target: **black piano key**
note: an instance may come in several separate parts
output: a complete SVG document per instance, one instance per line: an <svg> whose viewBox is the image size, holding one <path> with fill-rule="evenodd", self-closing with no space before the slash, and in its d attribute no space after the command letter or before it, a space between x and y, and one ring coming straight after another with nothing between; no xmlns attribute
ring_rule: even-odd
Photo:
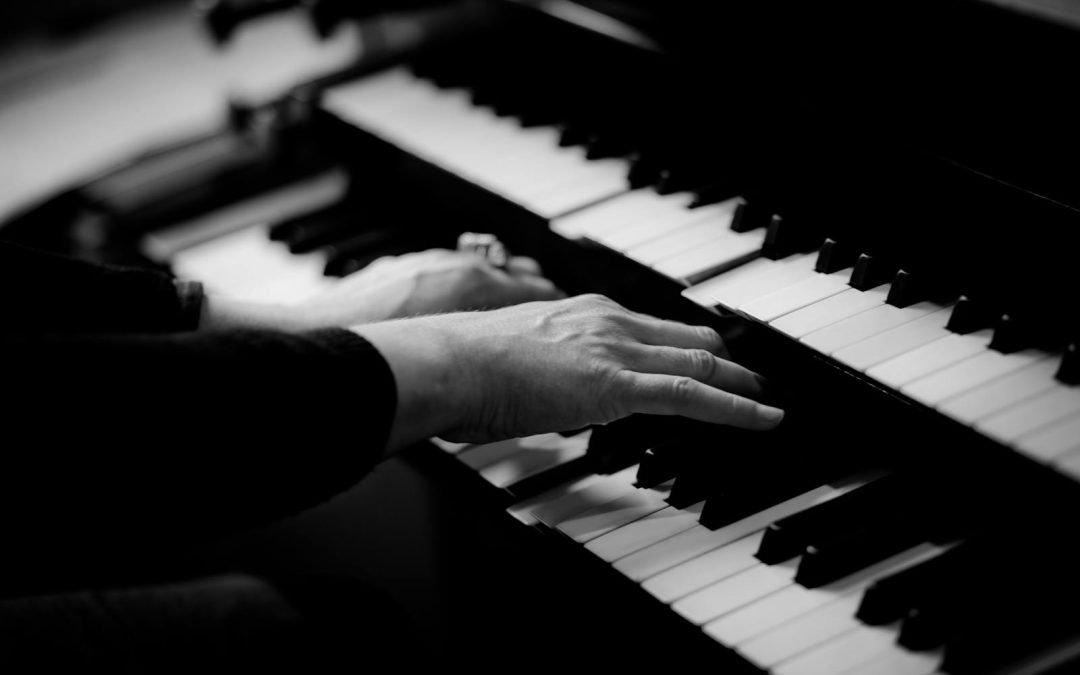
<svg viewBox="0 0 1080 675"><path fill-rule="evenodd" d="M1059 365L1058 369L1055 374L1055 378L1060 382L1071 385L1075 385L1080 384L1080 344L1075 341L1071 341L1066 346Z"/></svg>
<svg viewBox="0 0 1080 675"><path fill-rule="evenodd" d="M707 495L699 522L707 528L716 529L814 488L867 469L865 453L855 456L834 447L809 456L797 440L803 428L795 424L764 433L726 428L724 438L716 453L723 462L710 474L712 485ZM786 425L795 416L789 416Z"/></svg>
<svg viewBox="0 0 1080 675"><path fill-rule="evenodd" d="M694 190L694 197L687 207L693 209L727 201L739 197L739 188L732 180L721 180Z"/></svg>
<svg viewBox="0 0 1080 675"><path fill-rule="evenodd" d="M743 482L732 481L725 489L715 489L707 496L699 523L710 529L718 529L829 482L839 477L842 472L838 468L836 472L822 473L799 470L783 478L769 479L769 470L763 470L755 474L744 474Z"/></svg>
<svg viewBox="0 0 1080 675"><path fill-rule="evenodd" d="M824 539L846 530L859 527L867 521L878 517L912 485L901 476L891 475L880 478L838 497L773 523L766 529L755 557L767 564L776 564L800 555L812 541Z"/></svg>
<svg viewBox="0 0 1080 675"><path fill-rule="evenodd" d="M977 562L980 555L990 556L993 548L986 546L984 538L965 541L940 555L881 579L876 580L864 592L855 616L861 621L869 625L883 625L901 620L913 607L947 589L955 574L962 571L964 567Z"/></svg>
<svg viewBox="0 0 1080 675"><path fill-rule="evenodd" d="M557 126L559 133L558 145L561 147L568 147L584 145L589 141L592 135L592 131L582 125L578 125L570 123L562 123Z"/></svg>
<svg viewBox="0 0 1080 675"><path fill-rule="evenodd" d="M673 479L677 476L681 464L680 447L678 443L674 443L647 449L640 459L635 481L636 485L641 488L651 488Z"/></svg>
<svg viewBox="0 0 1080 675"><path fill-rule="evenodd" d="M630 157L630 165L628 175L628 183L632 189L638 189L654 185L659 181L662 168L659 158L655 157L649 153L640 153Z"/></svg>
<svg viewBox="0 0 1080 675"><path fill-rule="evenodd" d="M714 478L706 471L696 471L690 470L678 474L675 479L666 501L672 506L678 509L685 509L707 499L714 487Z"/></svg>
<svg viewBox="0 0 1080 675"><path fill-rule="evenodd" d="M1007 313L1000 316L994 325L994 332L988 348L1004 353L1016 352L1033 345L1036 339L1033 333L1033 326L1011 314Z"/></svg>
<svg viewBox="0 0 1080 675"><path fill-rule="evenodd" d="M828 274L853 267L857 258L856 250L851 246L838 241L832 238L826 238L819 251L815 264L815 270L824 274Z"/></svg>
<svg viewBox="0 0 1080 675"><path fill-rule="evenodd" d="M362 226L358 224L354 218L350 217L339 211L322 219L311 219L294 227L285 242L291 253L298 254L307 253L337 241L342 240L357 232Z"/></svg>
<svg viewBox="0 0 1080 675"><path fill-rule="evenodd" d="M926 280L917 273L913 273L905 269L899 269L893 279L886 300L886 304L901 308L907 307L921 301L928 299L930 294Z"/></svg>
<svg viewBox="0 0 1080 675"><path fill-rule="evenodd" d="M997 317L988 303L973 298L967 295L961 295L952 309L946 327L949 331L960 334L967 334L990 327Z"/></svg>
<svg viewBox="0 0 1080 675"><path fill-rule="evenodd" d="M767 227L773 213L761 202L757 202L740 199L732 218L730 229L735 232L744 233L763 227Z"/></svg>
<svg viewBox="0 0 1080 675"><path fill-rule="evenodd" d="M809 545L803 554L795 576L795 582L807 588L816 588L837 580L925 541L923 533L914 525L896 520L887 520L879 522L871 522L856 531L849 532Z"/></svg>
<svg viewBox="0 0 1080 675"><path fill-rule="evenodd" d="M897 264L883 255L862 253L857 257L849 283L854 289L866 291L888 282L894 278L898 270Z"/></svg>
<svg viewBox="0 0 1080 675"><path fill-rule="evenodd" d="M701 424L687 419L673 416L647 415L638 414L607 424L595 427L590 437L587 454L595 464L598 473L613 473L639 462L647 450L661 444L674 441Z"/></svg>
<svg viewBox="0 0 1080 675"><path fill-rule="evenodd" d="M329 245L325 247L326 261L324 268L324 276L344 276L358 268L357 264L359 260L371 259L394 252L406 250L408 246L405 240L406 235L400 230L385 227L368 230Z"/></svg>
<svg viewBox="0 0 1080 675"><path fill-rule="evenodd" d="M585 157L590 160L597 160L611 158L622 157L630 153L632 146L628 140L615 134L592 133L584 143L585 151Z"/></svg>
<svg viewBox="0 0 1080 675"><path fill-rule="evenodd" d="M904 648L914 651L923 651L935 649L941 646L949 636L954 619L951 612L944 609L938 609L927 603L910 609L902 621L900 631L897 638L897 643Z"/></svg>
<svg viewBox="0 0 1080 675"><path fill-rule="evenodd" d="M767 258L777 260L793 254L811 250L821 245L823 238L819 230L815 227L798 219L790 219L778 214L773 214L767 227L765 239L762 248L762 255Z"/></svg>
<svg viewBox="0 0 1080 675"><path fill-rule="evenodd" d="M375 249L354 253L339 259L331 270L324 267L324 272L329 276L347 276L362 270L380 258L386 256L394 256L406 254L418 250L417 243L398 240L394 240L386 245Z"/></svg>

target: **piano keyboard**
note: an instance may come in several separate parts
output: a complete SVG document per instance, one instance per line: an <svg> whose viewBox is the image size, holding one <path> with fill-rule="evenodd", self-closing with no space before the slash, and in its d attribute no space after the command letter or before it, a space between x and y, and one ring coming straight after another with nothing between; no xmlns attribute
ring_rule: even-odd
<svg viewBox="0 0 1080 675"><path fill-rule="evenodd" d="M1025 672L1075 656L1075 621L1049 626L1046 604L1080 595L1060 562L1071 558L1056 537L1034 538L1054 562L1044 571L1010 554L970 561L970 550L992 548L988 532L972 528L953 538L935 536L938 523L924 512L898 513L894 504L873 495L891 480L914 481L886 470L863 466L775 486L753 473L764 495L747 501L728 518L709 514L711 496L693 493L678 470L661 481L646 479L663 447L650 447L647 457L611 473L589 470L590 433L570 437L552 434L479 446L438 443L484 480L516 500L508 511L525 525L549 530L606 564L694 627L765 671L788 674L928 673ZM892 391L1064 474L1080 480L1080 387L1076 387L1076 345L1009 347L991 324L963 325L970 299L949 291L907 297L902 273L870 281L855 255L836 263L828 241L787 251L776 244L781 224L755 218L751 196L702 201L696 192L633 185L633 154L596 158L554 126L528 125L475 104L469 88L439 85L415 69L399 68L327 90L321 104L328 113L546 219L554 236L589 241L660 274L705 311L739 314ZM299 298L382 252L400 252L366 229L334 227L335 235L310 246L257 226L179 253L172 262L179 273L200 278L220 290L253 298ZM767 553L784 530L804 528L806 537L784 555ZM1015 580L999 592L978 594L970 585L994 575ZM333 263L342 238L364 239L352 248L353 265ZM942 521L956 507L947 501ZM871 528L873 517L890 527ZM1008 500L1002 493L982 497Z"/></svg>
<svg viewBox="0 0 1080 675"><path fill-rule="evenodd" d="M611 474L583 474L511 506L507 511L524 524L551 530L599 558L688 622L764 671L789 675L881 674L926 675L933 673L1027 672L1075 657L1080 625L1070 620L1063 634L1045 631L1052 600L1030 595L1051 588L1071 599L1057 602L1063 610L1077 592L1067 565L1042 566L1049 580L1033 584L1025 575L1032 562L1012 554L990 555L999 545L1000 512L982 513L983 519L995 519L992 532L974 527L958 539L936 536L965 504L954 495L921 512L906 501L936 499L919 489L935 489L918 478L874 470L857 472L773 503L760 511L715 528L701 524L702 501L680 509L669 503L672 480L649 486L640 463ZM486 445L436 443L495 486L504 488L522 480L580 458L591 432L569 437L551 434ZM979 596L947 590L964 586L966 576L995 580L995 589L979 588ZM1040 614L1031 618L1038 627L1012 628L1019 616L1038 607ZM1001 643L985 640L997 630Z"/></svg>
<svg viewBox="0 0 1080 675"><path fill-rule="evenodd" d="M328 111L528 209L550 221L552 231L567 238L584 238L607 247L681 284L686 298L710 310L719 308L767 325L881 384L1066 474L1080 477L1080 387L1055 377L1075 355L1034 348L1006 352L992 346L994 331L988 327L962 334L951 329L959 300L956 296L891 305L892 282L857 288L852 285L853 264L823 273L821 248L798 252L775 259L764 256L767 227L748 227L741 217L747 202L736 198L691 209L694 196L686 191L663 195L646 188L630 189L627 159L587 160L581 147L559 147L554 127L522 128L512 120L470 104L465 89L444 90L402 68L330 89L324 99ZM218 242L182 251L173 261L180 274L205 279L223 291L257 299L302 297L323 287L327 258L320 248L293 256L263 233L249 228Z"/></svg>
<svg viewBox="0 0 1080 675"><path fill-rule="evenodd" d="M545 218L553 218L626 191L627 162L617 159L587 160L583 148L558 146L559 133L551 127L522 128L513 121L472 105L465 90L442 90L400 68L350 84L333 88L325 93L323 106L349 122L374 133L417 156L473 181L478 185L506 197Z"/></svg>

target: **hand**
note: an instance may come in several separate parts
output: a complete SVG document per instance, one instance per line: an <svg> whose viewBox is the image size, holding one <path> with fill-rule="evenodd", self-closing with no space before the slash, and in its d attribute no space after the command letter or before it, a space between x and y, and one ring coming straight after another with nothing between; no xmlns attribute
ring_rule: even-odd
<svg viewBox="0 0 1080 675"><path fill-rule="evenodd" d="M461 441L479 442L571 429L608 422L636 413L680 415L698 420L753 429L769 429L779 424L784 412L753 400L763 395L761 376L725 359L723 341L712 328L682 324L633 312L604 297L589 294L555 302L531 303L489 312L459 313L357 327L353 330L371 341L389 361L398 385L398 410L390 440L391 449L432 436Z"/></svg>
<svg viewBox="0 0 1080 675"><path fill-rule="evenodd" d="M315 322L345 325L421 315L478 309L492 309L529 301L557 299L565 296L549 280L543 277L538 264L530 258L514 257L509 260L506 271L495 268L475 255L444 249L433 249L399 256L380 258L360 271L344 279L332 289L304 303Z"/></svg>
<svg viewBox="0 0 1080 675"><path fill-rule="evenodd" d="M346 326L412 316L477 309L490 309L523 302L561 298L565 295L543 276L537 262L528 257L511 257L505 271L495 268L475 255L442 249L432 249L421 252L381 258L359 271L340 280L327 290L294 305L286 306L258 305L221 298L211 298L204 313L201 327L259 327L293 331Z"/></svg>

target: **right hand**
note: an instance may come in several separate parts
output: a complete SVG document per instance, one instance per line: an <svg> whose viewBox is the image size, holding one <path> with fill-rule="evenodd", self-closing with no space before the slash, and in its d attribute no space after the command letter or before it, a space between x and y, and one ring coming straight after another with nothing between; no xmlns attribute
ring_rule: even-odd
<svg viewBox="0 0 1080 675"><path fill-rule="evenodd" d="M759 375L722 357L726 354L721 337L711 328L663 320L631 311L602 296L588 295L552 302L535 302L487 312L466 312L360 326L353 330L370 340L389 361L398 383L398 411L390 441L391 448L433 436L459 441L481 442L577 428L608 422L637 413L683 416L697 420L752 429L770 429L781 422L783 411L755 401L763 395L763 382Z"/></svg>

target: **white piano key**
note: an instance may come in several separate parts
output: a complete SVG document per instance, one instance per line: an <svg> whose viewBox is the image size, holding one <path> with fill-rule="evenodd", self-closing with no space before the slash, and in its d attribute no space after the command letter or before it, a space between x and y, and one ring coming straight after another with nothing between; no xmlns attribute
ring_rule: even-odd
<svg viewBox="0 0 1080 675"><path fill-rule="evenodd" d="M415 85L415 79L405 68L394 68L338 86L327 88L322 106L340 116L351 116L391 102L404 93L412 90Z"/></svg>
<svg viewBox="0 0 1080 675"><path fill-rule="evenodd" d="M764 530L757 530L749 535L680 564L645 580L641 587L662 602L670 603L728 577L761 564L754 556L760 544Z"/></svg>
<svg viewBox="0 0 1080 675"><path fill-rule="evenodd" d="M817 273L792 285L740 305L738 309L742 313L763 321L769 322L794 311L840 293L849 287L850 270L844 270L828 274Z"/></svg>
<svg viewBox="0 0 1080 675"><path fill-rule="evenodd" d="M672 609L688 620L698 625L702 625L710 620L768 595L791 583L795 575L799 558L775 565L759 564L721 580L672 604Z"/></svg>
<svg viewBox="0 0 1080 675"><path fill-rule="evenodd" d="M863 371L876 364L952 334L945 327L948 321L950 311L944 308L849 345L832 353L833 357L857 370Z"/></svg>
<svg viewBox="0 0 1080 675"><path fill-rule="evenodd" d="M683 292L684 296L704 306L711 307L722 305L730 309L734 309L744 302L779 289L815 273L813 269L815 262L815 257L809 254L796 254L780 260L758 258L740 267L689 288Z"/></svg>
<svg viewBox="0 0 1080 675"><path fill-rule="evenodd" d="M1016 441L1016 447L1026 455L1043 462L1049 462L1065 456L1073 452L1080 451L1080 417L1070 417L1024 435Z"/></svg>
<svg viewBox="0 0 1080 675"><path fill-rule="evenodd" d="M713 621L705 626L705 632L718 641L728 646L736 646L768 631L803 614L823 606L842 596L852 593L861 593L876 580L893 574L901 570L921 563L940 554L945 549L926 544L914 547L819 588L809 589L794 583L754 603Z"/></svg>
<svg viewBox="0 0 1080 675"><path fill-rule="evenodd" d="M810 650L776 666L773 671L777 675L834 675L871 660L895 648L896 630L888 627L878 627L858 626L853 630L824 643Z"/></svg>
<svg viewBox="0 0 1080 675"><path fill-rule="evenodd" d="M600 236L597 241L615 250L624 252L636 246L666 234L701 218L697 212L686 207L692 199L690 195L671 195L684 198L682 200L670 202L670 207L642 221L638 221L631 225L608 232Z"/></svg>
<svg viewBox="0 0 1080 675"><path fill-rule="evenodd" d="M715 289L713 294L715 303L733 310L756 299L818 275L814 268L816 256L809 254L796 254L777 261L762 259L755 260L756 268L748 268L746 275L723 275L731 280L731 285Z"/></svg>
<svg viewBox="0 0 1080 675"><path fill-rule="evenodd" d="M558 434L546 434L541 437L532 437L521 439L517 452L484 466L479 472L482 477L496 487L503 488L544 471L585 456L588 444L587 439L577 437L565 438Z"/></svg>
<svg viewBox="0 0 1080 675"><path fill-rule="evenodd" d="M555 130L523 129L515 120L499 117L488 110L472 105L466 92L459 90L445 90L399 69L376 80L373 85L346 85L330 88L324 99L324 107L348 122L361 126L412 153L518 203L546 218L556 217L628 191L627 181L628 163L621 159L588 160L580 147L559 147Z"/></svg>
<svg viewBox="0 0 1080 675"><path fill-rule="evenodd" d="M1080 387L1072 387L1057 385L1046 391L983 419L976 421L975 428L1005 443L1010 443L1028 433L1067 417L1080 415Z"/></svg>
<svg viewBox="0 0 1080 675"><path fill-rule="evenodd" d="M736 647L736 651L762 668L770 668L798 654L854 629L854 615L858 607L861 597L857 592L840 597L825 605L782 624Z"/></svg>
<svg viewBox="0 0 1080 675"><path fill-rule="evenodd" d="M907 383L919 378L947 368L963 360L986 350L992 336L992 331L988 329L965 335L951 333L946 336L880 363L866 370L867 375L898 389Z"/></svg>
<svg viewBox="0 0 1080 675"><path fill-rule="evenodd" d="M812 332L875 307L883 306L887 297L889 285L882 285L866 291L850 288L780 317L770 322L771 327L792 337L799 338Z"/></svg>
<svg viewBox="0 0 1080 675"><path fill-rule="evenodd" d="M942 306L929 302L921 302L902 309L889 305L878 306L819 329L799 338L802 342L824 354L832 354L838 350L942 309Z"/></svg>
<svg viewBox="0 0 1080 675"><path fill-rule="evenodd" d="M661 260L653 266L656 271L672 279L690 284L694 279L706 274L717 274L752 260L759 255L764 234L754 236L732 236L707 240L692 250Z"/></svg>
<svg viewBox="0 0 1080 675"><path fill-rule="evenodd" d="M1080 481L1080 452L1075 452L1059 458L1054 464L1054 467L1062 473Z"/></svg>
<svg viewBox="0 0 1080 675"><path fill-rule="evenodd" d="M1035 350L1027 350L1009 354L987 349L969 358L915 380L901 387L902 391L910 397L927 405L934 406L947 399L1038 361L1045 353Z"/></svg>
<svg viewBox="0 0 1080 675"><path fill-rule="evenodd" d="M671 209L671 213L659 216L653 221L638 224L631 228L626 228L603 239L602 243L612 248L628 254L658 240L663 239L677 232L684 233L688 227L702 225L710 227L714 233L739 236L730 230L730 225L737 204L736 200L694 209L687 208L693 197L687 194L684 201Z"/></svg>
<svg viewBox="0 0 1080 675"><path fill-rule="evenodd" d="M937 408L942 412L966 424L972 424L976 421L1049 389L1055 386L1054 374L1057 367L1057 360L1048 357L1004 376L943 401Z"/></svg>
<svg viewBox="0 0 1080 675"><path fill-rule="evenodd" d="M613 500L581 513L570 516L556 525L557 529L579 543L585 543L617 528L666 507L665 498L670 490L670 485L666 489L659 488L651 489L635 489Z"/></svg>
<svg viewBox="0 0 1080 675"><path fill-rule="evenodd" d="M613 228L621 227L634 220L641 212L650 213L657 207L659 196L653 192L644 190L635 190L618 196L612 199L577 212L555 218L550 223L551 230L570 239L586 236L595 237Z"/></svg>
<svg viewBox="0 0 1080 675"><path fill-rule="evenodd" d="M551 504L564 500L570 495L578 493L591 486L606 480L608 476L596 474L589 474L556 486L540 494L517 503L506 509L509 515L526 525L532 526L542 522L534 514L538 511L543 512L544 508ZM559 514L551 514L554 518Z"/></svg>
<svg viewBox="0 0 1080 675"><path fill-rule="evenodd" d="M764 258L758 258L742 266L723 274L694 285L682 291L683 296L702 306L711 308L720 304L718 299L720 293L736 288L741 285L752 286L753 281L771 273L775 274L784 264L798 259L796 256L779 262Z"/></svg>
<svg viewBox="0 0 1080 675"><path fill-rule="evenodd" d="M572 491L552 501L540 503L530 510L532 517L550 527L554 527L567 518L592 509L637 489L632 485L636 475L636 465L610 476L602 476L578 490Z"/></svg>
<svg viewBox="0 0 1080 675"><path fill-rule="evenodd" d="M824 502L842 493L840 489L830 486L821 486L758 513L716 530L711 530L699 525L615 561L613 567L635 581L642 581L651 576L685 561L748 535L765 527L773 521L793 514L815 504Z"/></svg>
<svg viewBox="0 0 1080 675"><path fill-rule="evenodd" d="M662 260L682 254L712 240L726 238L732 235L743 236L731 231L728 225L719 218L708 217L703 220L687 224L670 233L631 248L626 251L627 256L647 266L653 266Z"/></svg>
<svg viewBox="0 0 1080 675"><path fill-rule="evenodd" d="M546 219L554 218L577 210L618 195L627 191L629 186L624 175L595 175L583 178L576 185L572 185L551 194L533 199L524 199L520 200L525 206L531 206L534 213ZM513 193L507 196L514 197Z"/></svg>
<svg viewBox="0 0 1080 675"><path fill-rule="evenodd" d="M700 502L682 510L669 506L586 543L586 548L605 561L610 562L693 527L700 517L704 502Z"/></svg>
<svg viewBox="0 0 1080 675"><path fill-rule="evenodd" d="M942 662L944 655L941 649L929 651L913 652L899 646L895 645L877 656L854 667L844 671L839 675L930 675L937 671Z"/></svg>

